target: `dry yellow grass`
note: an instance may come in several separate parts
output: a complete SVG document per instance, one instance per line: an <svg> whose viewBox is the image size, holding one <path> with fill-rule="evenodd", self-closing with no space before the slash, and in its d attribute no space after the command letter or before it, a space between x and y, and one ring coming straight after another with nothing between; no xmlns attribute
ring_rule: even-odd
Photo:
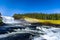
<svg viewBox="0 0 60 40"><path fill-rule="evenodd" d="M46 22L54 24L60 24L60 20L40 20L38 21L43 23Z"/></svg>
<svg viewBox="0 0 60 40"><path fill-rule="evenodd" d="M47 20L37 19L31 18L25 17L27 18L23 18L27 21L33 23L37 22L46 23L46 22L54 24L60 24L60 20Z"/></svg>
<svg viewBox="0 0 60 40"><path fill-rule="evenodd" d="M38 19L30 18L24 18L25 20L31 23L39 22L39 20Z"/></svg>

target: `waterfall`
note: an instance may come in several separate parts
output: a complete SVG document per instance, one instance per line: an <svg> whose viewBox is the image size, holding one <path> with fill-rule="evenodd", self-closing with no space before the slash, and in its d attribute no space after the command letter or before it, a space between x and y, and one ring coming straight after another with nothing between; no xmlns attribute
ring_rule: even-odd
<svg viewBox="0 0 60 40"><path fill-rule="evenodd" d="M14 18L9 16L2 16L2 19L3 23L8 24L15 24L20 26L21 25L30 25L30 23L29 23L24 20L14 20Z"/></svg>
<svg viewBox="0 0 60 40"><path fill-rule="evenodd" d="M18 23L20 22L13 19L15 18L8 16L2 16L2 20L5 24L9 24Z"/></svg>
<svg viewBox="0 0 60 40"><path fill-rule="evenodd" d="M12 17L6 16L2 16L3 20L3 22L8 24L9 23L14 23L14 18Z"/></svg>

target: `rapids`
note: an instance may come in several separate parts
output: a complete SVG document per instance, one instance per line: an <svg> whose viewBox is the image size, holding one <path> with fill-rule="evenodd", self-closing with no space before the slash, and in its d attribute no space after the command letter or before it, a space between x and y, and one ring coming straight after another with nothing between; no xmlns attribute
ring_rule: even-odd
<svg viewBox="0 0 60 40"><path fill-rule="evenodd" d="M21 22L18 21L13 19L15 18L8 16L2 16L3 22L7 24L19 23Z"/></svg>
<svg viewBox="0 0 60 40"><path fill-rule="evenodd" d="M35 25L35 26L30 24L27 22L23 20L19 20L18 22L18 20L14 20L14 18L12 17L6 16L2 16L3 20L4 23L7 24L6 26L1 26L0 29L0 40L60 40L60 28L54 28L56 27L41 25L43 26ZM9 24L13 24L12 25L8 25ZM21 27L21 25L22 25L22 26Z"/></svg>
<svg viewBox="0 0 60 40"><path fill-rule="evenodd" d="M46 27L45 29L43 25L42 27L42 31L43 30L45 34L44 35L40 35L40 37L34 37L34 39L32 40L60 40L60 35L59 37L60 33L60 28L56 28L52 27L48 29Z"/></svg>

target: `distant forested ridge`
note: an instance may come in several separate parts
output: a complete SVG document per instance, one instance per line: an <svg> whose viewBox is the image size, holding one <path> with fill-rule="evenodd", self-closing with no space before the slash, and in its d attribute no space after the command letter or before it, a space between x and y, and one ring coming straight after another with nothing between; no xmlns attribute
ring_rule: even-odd
<svg viewBox="0 0 60 40"><path fill-rule="evenodd" d="M60 14L58 13L53 13L49 14L43 13L30 13L18 14L15 13L13 16L15 19L20 19L26 17L34 18L39 19L50 20L60 20Z"/></svg>

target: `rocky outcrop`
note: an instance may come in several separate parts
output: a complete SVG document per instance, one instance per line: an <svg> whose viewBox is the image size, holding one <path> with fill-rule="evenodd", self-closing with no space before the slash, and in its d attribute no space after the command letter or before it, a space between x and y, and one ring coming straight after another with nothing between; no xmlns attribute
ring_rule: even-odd
<svg viewBox="0 0 60 40"><path fill-rule="evenodd" d="M0 14L0 26L4 25L4 24L2 20L1 13Z"/></svg>

